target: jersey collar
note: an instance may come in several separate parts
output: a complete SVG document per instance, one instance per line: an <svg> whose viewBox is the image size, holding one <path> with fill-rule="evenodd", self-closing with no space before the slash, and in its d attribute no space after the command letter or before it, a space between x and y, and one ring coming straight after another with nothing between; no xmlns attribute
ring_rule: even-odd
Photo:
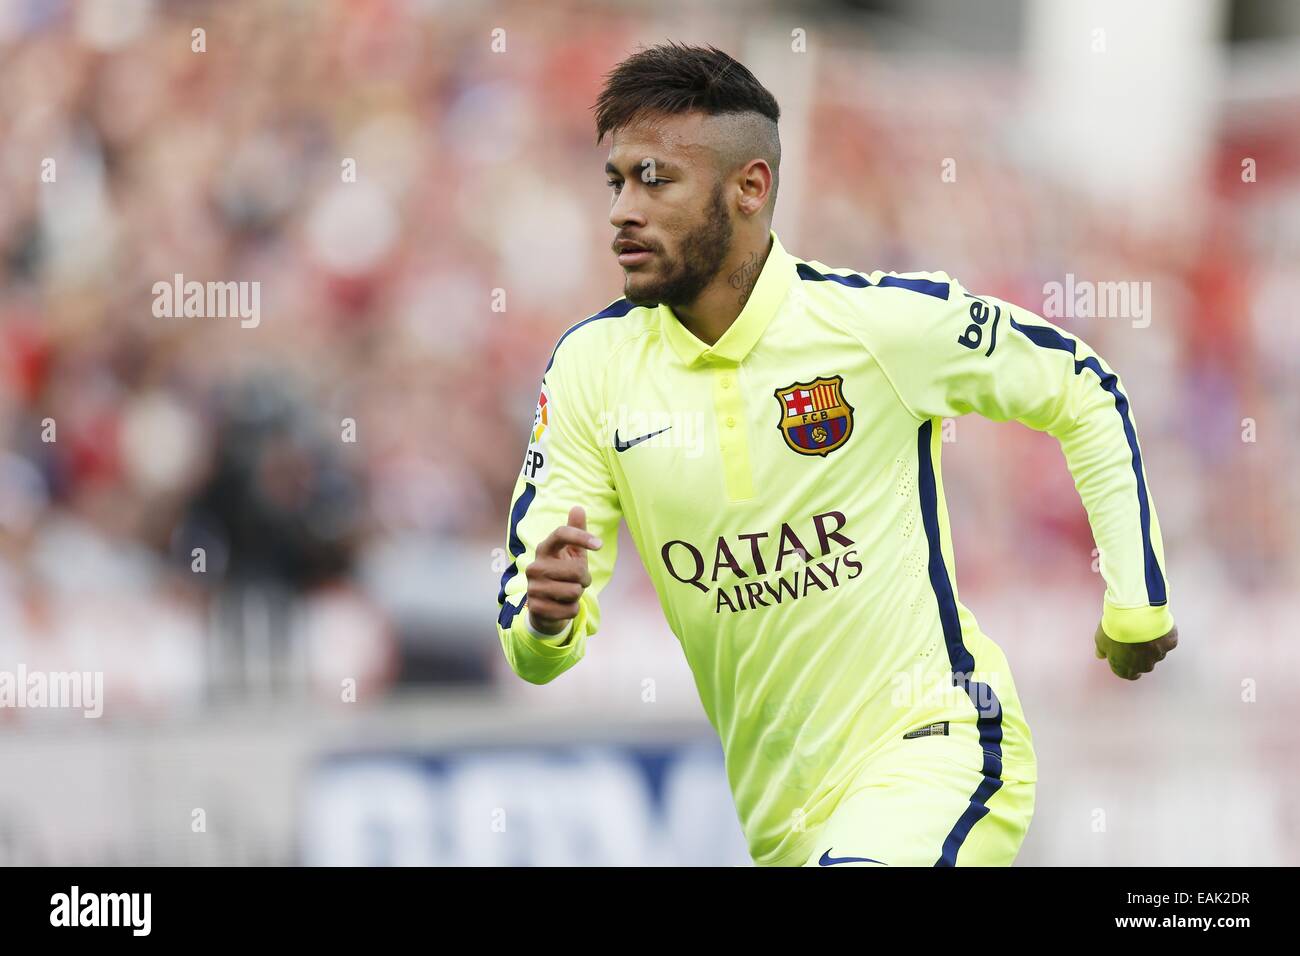
<svg viewBox="0 0 1300 956"><path fill-rule="evenodd" d="M719 361L738 364L749 354L784 300L795 274L795 259L784 250L775 232L770 230L771 248L750 298L736 319L716 343L710 346L699 339L682 324L667 304L660 304L658 308L661 326L672 347L686 365Z"/></svg>

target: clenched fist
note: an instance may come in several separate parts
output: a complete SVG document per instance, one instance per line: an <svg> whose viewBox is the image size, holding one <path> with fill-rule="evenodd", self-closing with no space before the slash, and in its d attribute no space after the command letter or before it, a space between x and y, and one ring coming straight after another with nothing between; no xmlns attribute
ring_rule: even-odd
<svg viewBox="0 0 1300 956"><path fill-rule="evenodd" d="M1144 673L1150 672L1158 662L1178 645L1177 626L1160 638L1140 643L1117 642L1110 638L1099 624L1095 637L1096 658L1107 659L1113 672L1119 677L1129 680L1136 680Z"/></svg>
<svg viewBox="0 0 1300 956"><path fill-rule="evenodd" d="M579 600L583 592L592 583L588 567L588 551L599 550L603 544L601 539L587 532L584 508L574 506L569 513L567 525L557 528L537 547L534 561L525 570L528 586L526 603L533 629L544 634L559 634L579 612Z"/></svg>

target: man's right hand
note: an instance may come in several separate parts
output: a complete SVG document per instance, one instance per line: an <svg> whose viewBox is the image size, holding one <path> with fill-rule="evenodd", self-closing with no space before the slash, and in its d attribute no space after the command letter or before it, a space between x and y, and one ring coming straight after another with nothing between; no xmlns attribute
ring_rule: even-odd
<svg viewBox="0 0 1300 956"><path fill-rule="evenodd" d="M538 632L552 635L560 633L579 612L579 599L591 582L587 552L603 547L601 539L587 532L584 508L574 506L569 513L567 525L558 528L537 546L534 560L526 569L528 584L526 604L533 628Z"/></svg>
<svg viewBox="0 0 1300 956"><path fill-rule="evenodd" d="M1176 624L1167 634L1151 641L1134 643L1117 642L1108 636L1100 624L1095 634L1096 658L1107 659L1113 672L1125 680L1138 680L1142 674L1151 672L1155 665L1178 645L1178 632Z"/></svg>

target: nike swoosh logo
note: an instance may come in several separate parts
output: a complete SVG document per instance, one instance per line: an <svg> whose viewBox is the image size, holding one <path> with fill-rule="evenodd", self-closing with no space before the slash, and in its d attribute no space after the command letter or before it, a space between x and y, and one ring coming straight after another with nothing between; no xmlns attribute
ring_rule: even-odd
<svg viewBox="0 0 1300 956"><path fill-rule="evenodd" d="M641 436L625 442L620 440L616 429L614 439L614 447L617 452L623 452L637 445L669 430L672 426L664 429Z"/></svg>
<svg viewBox="0 0 1300 956"><path fill-rule="evenodd" d="M852 857L846 857L834 858L830 857L831 849L824 852L819 861L819 865L824 866L829 866L851 862L860 862L877 863L881 865L888 865L880 861L868 858Z"/></svg>

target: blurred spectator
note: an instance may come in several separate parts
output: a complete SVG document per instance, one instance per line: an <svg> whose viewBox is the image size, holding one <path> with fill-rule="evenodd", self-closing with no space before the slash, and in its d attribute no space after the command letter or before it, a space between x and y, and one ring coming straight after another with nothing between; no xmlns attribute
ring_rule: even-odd
<svg viewBox="0 0 1300 956"><path fill-rule="evenodd" d="M544 360L561 332L620 294L589 110L601 73L633 46L623 15L561 4L511 25L508 56L489 51L487 19L473 6L333 0L293 7L235 1L173 4L12 4L0 26L0 558L0 620L13 624L6 655L42 646L54 657L86 639L131 657L155 647L158 669L134 672L140 698L176 707L233 668L248 685L247 653L294 656L290 632L370 680L486 681L496 672L492 570ZM1243 115L1223 117L1221 175L1187 203L1208 210L1200 230L1151 236L1129 229L1122 211L1088 205L991 136L1017 89L1004 73L966 69L962 83L925 86L926 111L903 109L924 69L832 47L800 64L816 73L805 144L803 204L786 244L797 255L861 269L947 269L968 287L1042 310L1044 284L1071 272L1097 280L1158 278L1150 327L1109 319L1061 319L1117 367L1131 389L1178 589L1190 594L1208 574L1252 590L1296 586L1296 443L1296 325L1286 312L1300 287L1300 125L1276 122L1295 101L1259 105L1252 153L1270 176L1246 190L1233 176ZM1039 435L971 426L999 454L956 464L949 494L960 552L978 535L980 561L958 559L965 594L1014 582L1101 592L1082 554L1093 547L1083 511L1059 508L1073 492L1059 455ZM157 318L151 289L180 273L187 281L260 282L262 321L246 329L236 317ZM933 161L953 141L985 145L964 161L960 190L939 182ZM299 661L297 672L336 694L335 673ZM1259 424L1258 454L1241 455L1243 419ZM644 581L629 597L656 613ZM206 30L206 52L191 51L194 27ZM193 548L205 548L206 572L193 572ZM492 311L494 289L505 290L507 311Z"/></svg>

